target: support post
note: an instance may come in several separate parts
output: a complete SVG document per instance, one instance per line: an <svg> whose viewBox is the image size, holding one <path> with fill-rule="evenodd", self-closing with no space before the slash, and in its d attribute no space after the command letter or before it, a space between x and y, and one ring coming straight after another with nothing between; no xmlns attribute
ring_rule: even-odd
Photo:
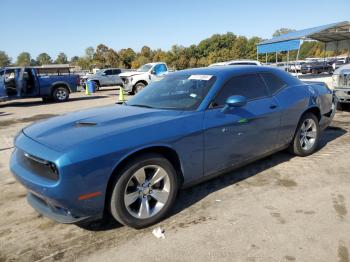
<svg viewBox="0 0 350 262"><path fill-rule="evenodd" d="M299 59L299 55L301 46L301 41L300 39L299 46L299 47L297 51L296 61L300 60ZM298 79L299 77L296 67L295 66L295 72Z"/></svg>
<svg viewBox="0 0 350 262"><path fill-rule="evenodd" d="M267 53L265 53L266 55L266 60L265 58L266 62L266 66L267 64Z"/></svg>

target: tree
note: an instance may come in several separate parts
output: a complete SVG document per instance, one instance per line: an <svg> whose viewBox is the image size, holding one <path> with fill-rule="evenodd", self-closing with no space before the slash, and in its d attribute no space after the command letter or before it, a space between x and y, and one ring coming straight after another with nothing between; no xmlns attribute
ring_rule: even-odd
<svg viewBox="0 0 350 262"><path fill-rule="evenodd" d="M111 67L117 67L119 66L119 62L120 62L118 53L114 50L110 48L107 52L106 57L106 64Z"/></svg>
<svg viewBox="0 0 350 262"><path fill-rule="evenodd" d="M18 55L16 64L19 66L27 66L31 65L31 57L29 53L27 52L23 52Z"/></svg>
<svg viewBox="0 0 350 262"><path fill-rule="evenodd" d="M273 33L272 37L276 37L281 35L286 34L290 32L297 31L294 29L285 28L281 28L277 30Z"/></svg>
<svg viewBox="0 0 350 262"><path fill-rule="evenodd" d="M95 64L98 68L102 68L106 67L107 54L109 49L106 45L100 44L96 47L96 51L94 55L93 54L93 59Z"/></svg>
<svg viewBox="0 0 350 262"><path fill-rule="evenodd" d="M78 65L78 63L80 58L77 56L73 56L70 61L70 64L74 65Z"/></svg>
<svg viewBox="0 0 350 262"><path fill-rule="evenodd" d="M11 59L4 51L0 51L0 68L2 67L9 66L11 62Z"/></svg>
<svg viewBox="0 0 350 262"><path fill-rule="evenodd" d="M120 58L120 62L122 67L124 67L128 69L131 68L132 62L135 59L136 55L136 54L133 49L129 48L125 49L121 49L118 54Z"/></svg>
<svg viewBox="0 0 350 262"><path fill-rule="evenodd" d="M46 53L42 53L38 55L36 59L36 63L39 65L52 64L52 58Z"/></svg>
<svg viewBox="0 0 350 262"><path fill-rule="evenodd" d="M56 64L66 64L68 63L68 59L66 54L62 52L60 52L57 57L55 61Z"/></svg>

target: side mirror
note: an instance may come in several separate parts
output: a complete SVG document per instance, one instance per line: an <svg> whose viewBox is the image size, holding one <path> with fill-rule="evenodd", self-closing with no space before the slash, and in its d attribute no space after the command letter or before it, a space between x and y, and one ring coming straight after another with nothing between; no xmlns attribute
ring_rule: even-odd
<svg viewBox="0 0 350 262"><path fill-rule="evenodd" d="M102 76L106 76L106 73L104 72L103 71Z"/></svg>
<svg viewBox="0 0 350 262"><path fill-rule="evenodd" d="M241 107L245 106L247 103L247 98L243 96L238 95L235 95L228 97L225 104L224 111L230 108L234 108Z"/></svg>
<svg viewBox="0 0 350 262"><path fill-rule="evenodd" d="M156 72L153 68L151 71L151 74L156 75Z"/></svg>

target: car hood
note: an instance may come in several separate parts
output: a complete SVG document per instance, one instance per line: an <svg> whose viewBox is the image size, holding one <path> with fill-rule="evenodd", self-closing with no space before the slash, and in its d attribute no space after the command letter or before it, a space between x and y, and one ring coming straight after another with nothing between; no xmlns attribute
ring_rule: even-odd
<svg viewBox="0 0 350 262"><path fill-rule="evenodd" d="M128 132L135 129L144 127L172 119L182 113L181 111L153 109L144 108L132 106L114 105L113 106L103 107L80 111L52 118L32 124L23 130L23 133L30 138L56 151L65 151L76 146L81 144L95 142L99 141L105 137L113 135L117 135L123 132Z"/></svg>
<svg viewBox="0 0 350 262"><path fill-rule="evenodd" d="M121 77L128 77L138 75L148 73L146 72L131 71L125 72L124 72L118 75Z"/></svg>
<svg viewBox="0 0 350 262"><path fill-rule="evenodd" d="M345 64L347 65L344 65L335 70L333 74L338 75L342 74L343 73L348 72L346 73L350 72L350 64Z"/></svg>

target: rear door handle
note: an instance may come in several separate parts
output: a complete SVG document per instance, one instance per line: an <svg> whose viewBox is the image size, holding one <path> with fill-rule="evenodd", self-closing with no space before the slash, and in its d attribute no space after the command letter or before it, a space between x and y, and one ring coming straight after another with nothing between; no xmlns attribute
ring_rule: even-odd
<svg viewBox="0 0 350 262"><path fill-rule="evenodd" d="M276 104L271 104L270 107L270 109L274 109L278 107L277 106Z"/></svg>

